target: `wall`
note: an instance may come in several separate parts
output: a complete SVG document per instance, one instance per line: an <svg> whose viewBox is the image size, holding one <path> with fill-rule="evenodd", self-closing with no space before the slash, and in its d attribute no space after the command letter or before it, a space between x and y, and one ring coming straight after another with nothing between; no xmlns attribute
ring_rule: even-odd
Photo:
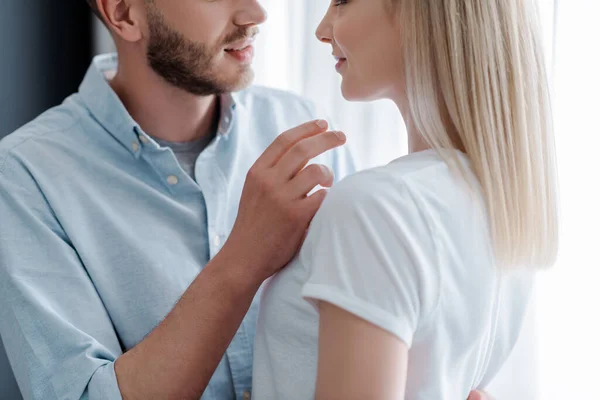
<svg viewBox="0 0 600 400"><path fill-rule="evenodd" d="M76 91L88 65L91 55L91 15L84 0L61 0L57 1L37 0L1 0L0 5L0 139L32 119L48 108L59 104L67 96ZM0 340L0 399L5 400L21 399L20 394L15 382Z"/></svg>
<svg viewBox="0 0 600 400"><path fill-rule="evenodd" d="M42 0L1 0L0 8L0 138L10 133L48 108L58 104L67 96L76 91L89 63L91 52L91 15L84 0L63 0L59 2Z"/></svg>

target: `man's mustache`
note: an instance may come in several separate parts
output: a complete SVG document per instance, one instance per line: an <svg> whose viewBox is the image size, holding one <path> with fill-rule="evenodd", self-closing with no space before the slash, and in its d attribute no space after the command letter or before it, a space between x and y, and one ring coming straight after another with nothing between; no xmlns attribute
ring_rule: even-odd
<svg viewBox="0 0 600 400"><path fill-rule="evenodd" d="M228 45L235 42L255 37L259 32L259 27L253 27L251 28L243 28L227 36L224 41L225 45Z"/></svg>

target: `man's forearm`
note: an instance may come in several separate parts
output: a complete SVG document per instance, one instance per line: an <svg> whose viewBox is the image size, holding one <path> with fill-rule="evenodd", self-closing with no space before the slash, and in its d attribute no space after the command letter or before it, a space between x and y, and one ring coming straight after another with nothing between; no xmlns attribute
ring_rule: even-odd
<svg viewBox="0 0 600 400"><path fill-rule="evenodd" d="M154 398L197 399L202 394L245 315L262 282L285 266L298 251L310 222L325 198L325 189L309 194L316 186L331 187L334 177L328 167L316 164L306 167L308 161L345 143L346 139L342 133L327 131L327 122L319 120L310 122L284 132L270 145L249 170L242 193L237 217L228 239L220 253L205 267L168 316L147 338L116 361L115 370L120 391L126 400Z"/></svg>
<svg viewBox="0 0 600 400"><path fill-rule="evenodd" d="M120 390L124 399L172 398L183 399L197 399L201 396L227 348L240 325L263 280L250 278L245 266L222 251L204 269L193 282L174 308L160 325L156 328L140 343L117 360L115 364L115 370Z"/></svg>

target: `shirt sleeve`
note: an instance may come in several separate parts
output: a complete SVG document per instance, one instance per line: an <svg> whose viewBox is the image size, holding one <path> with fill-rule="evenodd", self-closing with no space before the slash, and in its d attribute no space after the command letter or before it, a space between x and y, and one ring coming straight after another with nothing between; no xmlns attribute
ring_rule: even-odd
<svg viewBox="0 0 600 400"><path fill-rule="evenodd" d="M318 309L319 301L325 301L343 309L395 335L410 347L420 319L436 304L438 283L437 267L431 260L431 255L435 253L428 224L413 200L409 190L400 183L387 182L373 173L362 173L352 178L345 180L331 190L322 207L314 219L299 259L309 271L307 280L302 290L302 296Z"/></svg>
<svg viewBox="0 0 600 400"><path fill-rule="evenodd" d="M117 400L121 398L114 369L114 362L121 353L121 347L106 310L72 244L52 212L35 180L20 162L0 162L0 305L0 333L11 365L24 399L72 399Z"/></svg>

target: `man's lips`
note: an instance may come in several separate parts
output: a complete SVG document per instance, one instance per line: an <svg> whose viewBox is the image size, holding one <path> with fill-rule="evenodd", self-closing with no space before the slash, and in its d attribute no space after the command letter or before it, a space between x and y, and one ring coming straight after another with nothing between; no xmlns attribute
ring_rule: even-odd
<svg viewBox="0 0 600 400"><path fill-rule="evenodd" d="M255 39L253 36L252 38L248 38L229 44L225 49L226 52L239 51L241 51L253 45Z"/></svg>

